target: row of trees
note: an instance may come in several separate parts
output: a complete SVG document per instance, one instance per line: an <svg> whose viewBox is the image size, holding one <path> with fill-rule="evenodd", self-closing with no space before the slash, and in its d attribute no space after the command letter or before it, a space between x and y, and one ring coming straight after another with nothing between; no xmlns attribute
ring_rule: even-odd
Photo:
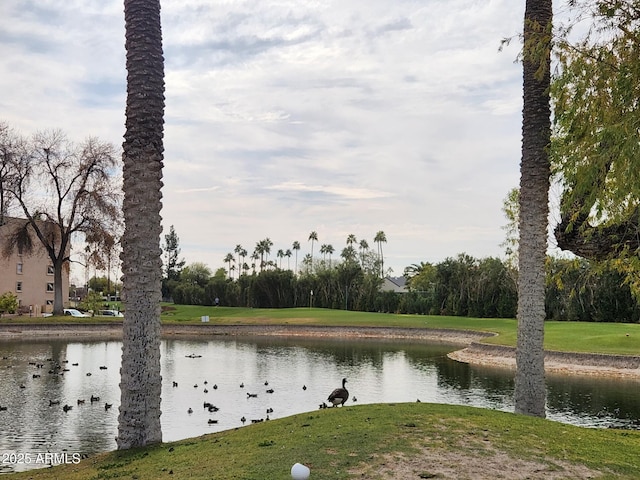
<svg viewBox="0 0 640 480"><path fill-rule="evenodd" d="M251 271L254 274L265 269L283 268L283 262L286 257L287 269L291 271L291 257L294 256L294 264L293 271L298 273L298 254L301 249L300 241L293 241L291 248L278 249L276 253L276 260L268 259L274 245L269 237L257 242L251 255L240 243L236 245L233 252L228 252L222 261L228 265L228 274L230 278L247 274ZM354 234L348 234L346 244L339 255L344 261L358 261L364 270L375 263L375 270L382 279L384 275L384 258L382 244L387 242L386 236L383 231L378 231L374 237L374 241L377 245L377 253L373 256L367 240L362 238L359 242ZM316 231L312 231L307 240L311 242L311 251L302 258L302 270L309 274L318 263L318 259L314 260L314 244L320 240ZM166 262L168 270L173 270L170 257L175 255L171 249L177 247L177 237L172 225L169 234L165 236ZM332 256L336 251L332 244L322 244L318 250L322 257L322 267L328 262L330 268L332 261ZM167 271L167 279L171 275Z"/></svg>
<svg viewBox="0 0 640 480"><path fill-rule="evenodd" d="M275 267L243 275L235 279L229 277L227 271L221 267L214 274L204 263L193 263L174 271L172 280L164 283L175 302L181 304L214 305L216 299L228 306L271 308L316 306L315 307L414 314L465 316L488 318L515 318L517 311L517 270L510 261L491 257L477 259L465 253L434 264L424 262L408 266L404 272L407 288L406 294L381 290L382 280L377 275L377 265L375 261L361 263L354 257L333 261L318 258L313 269L302 268L298 276L290 269ZM584 259L566 259L547 257L545 265L545 310L547 319L575 321L624 322L637 323L640 319L640 307L623 273L614 264L594 263Z"/></svg>

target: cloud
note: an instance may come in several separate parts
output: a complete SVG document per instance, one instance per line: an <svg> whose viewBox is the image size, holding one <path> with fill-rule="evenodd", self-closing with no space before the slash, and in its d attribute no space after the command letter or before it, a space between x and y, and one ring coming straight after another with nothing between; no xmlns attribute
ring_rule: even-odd
<svg viewBox="0 0 640 480"><path fill-rule="evenodd" d="M365 200L377 198L383 198L393 196L390 193L361 188L350 188L341 186L325 185L307 185L300 182L286 182L275 185L266 187L267 190L272 190L298 192L302 192L321 193L326 195L339 197L344 199L353 200Z"/></svg>
<svg viewBox="0 0 640 480"><path fill-rule="evenodd" d="M370 242L380 229L388 236L384 260L399 274L407 264L428 260L437 261L464 251L475 256L500 255L503 236L502 199L518 183L520 150L521 68L515 62L518 45L498 53L501 38L520 32L524 6L505 0L394 0L162 0L162 16L166 79L165 158L162 218L166 230L174 225L187 261L203 261L214 269L223 265L222 257L240 243L250 250L260 238L270 237L278 249L298 240L305 246L309 231L317 230L323 241L340 248L350 232ZM22 1L0 1L0 43L3 53L0 77L2 119L26 134L49 128L63 128L75 141L94 134L119 146L123 141L126 82L122 0Z"/></svg>

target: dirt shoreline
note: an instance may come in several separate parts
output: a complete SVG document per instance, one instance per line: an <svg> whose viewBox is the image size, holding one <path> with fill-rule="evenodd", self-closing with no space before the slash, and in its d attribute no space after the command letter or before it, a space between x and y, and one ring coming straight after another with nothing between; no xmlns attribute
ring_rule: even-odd
<svg viewBox="0 0 640 480"><path fill-rule="evenodd" d="M504 346L485 344L481 340L494 335L490 333L465 330L383 327L350 327L290 325L210 325L193 324L187 325L163 324L161 328L162 337L169 338L195 336L274 336L301 337L399 339L421 340L465 347L450 353L449 358L460 362L515 370L515 348ZM547 351L545 355L545 371L550 374L561 374L621 377L640 380L640 356L593 354ZM23 340L27 339L42 340L54 337L62 339L122 339L122 324L115 322L102 324L0 324L0 341Z"/></svg>

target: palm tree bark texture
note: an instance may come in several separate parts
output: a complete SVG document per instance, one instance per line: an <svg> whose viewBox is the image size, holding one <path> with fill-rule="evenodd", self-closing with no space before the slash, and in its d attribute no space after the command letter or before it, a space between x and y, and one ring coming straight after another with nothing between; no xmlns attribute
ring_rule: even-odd
<svg viewBox="0 0 640 480"><path fill-rule="evenodd" d="M163 159L164 67L159 0L125 0L126 59L127 77L126 128L123 146L124 209L125 229L122 239L123 289L125 309L121 374L121 399L117 443L118 449L125 449L162 442L160 418L161 386L160 363L160 311L162 267L160 241L161 227L161 196Z"/></svg>
<svg viewBox="0 0 640 480"><path fill-rule="evenodd" d="M543 347L545 311L545 259L547 247L548 209L548 195L550 184L550 164L548 152L550 141L550 105L549 101L552 0L527 0L525 9L523 63L523 106L522 149L520 191L520 243L518 293L518 332L516 356L515 403L516 413L545 417L544 351Z"/></svg>

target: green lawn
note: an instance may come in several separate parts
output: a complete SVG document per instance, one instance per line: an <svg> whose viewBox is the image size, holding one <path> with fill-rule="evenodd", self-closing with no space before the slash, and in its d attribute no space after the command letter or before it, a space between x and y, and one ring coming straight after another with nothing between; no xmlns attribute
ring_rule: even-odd
<svg viewBox="0 0 640 480"><path fill-rule="evenodd" d="M162 319L163 323L184 324L199 324L203 315L209 315L211 324L271 324L347 326L392 326L396 327L460 329L497 333L496 337L486 338L485 342L504 345L515 346L516 342L517 324L514 319L486 319L459 317L411 315L404 315L310 308L272 309L260 309L229 307L208 307L164 304ZM545 348L549 350L616 354L627 355L640 355L640 324L567 322L554 322L550 321L545 323ZM0 319L0 323L9 323L13 322L28 323L36 321L40 323L72 322L76 323L97 322L114 322L109 317L87 319L67 317L32 318L24 316Z"/></svg>
<svg viewBox="0 0 640 480"><path fill-rule="evenodd" d="M517 324L516 319L488 319L442 316L404 315L323 309L298 308L288 309L256 309L224 307L175 306L175 310L166 311L162 316L164 323L200 323L201 316L210 315L210 322L222 324L295 324L366 326L392 326L397 327L458 329L498 333L496 337L486 338L485 342L512 346L516 346ZM550 350L635 355L640 355L640 324L565 322L550 321L545 323L545 349Z"/></svg>
<svg viewBox="0 0 640 480"><path fill-rule="evenodd" d="M46 480L63 478L67 480L120 478L139 479L208 479L279 480L290 479L290 467L297 462L310 466L312 479L324 480L402 478L443 478L441 468L454 469L455 475L446 478L496 478L514 478L517 471L519 478L571 478L587 478L615 479L640 479L640 432L632 431L586 429L541 419L469 407L419 403L351 406L311 412L192 439L124 452L113 452L85 459L78 464L10 475L9 478ZM385 477L381 476L386 469L396 473Z"/></svg>

